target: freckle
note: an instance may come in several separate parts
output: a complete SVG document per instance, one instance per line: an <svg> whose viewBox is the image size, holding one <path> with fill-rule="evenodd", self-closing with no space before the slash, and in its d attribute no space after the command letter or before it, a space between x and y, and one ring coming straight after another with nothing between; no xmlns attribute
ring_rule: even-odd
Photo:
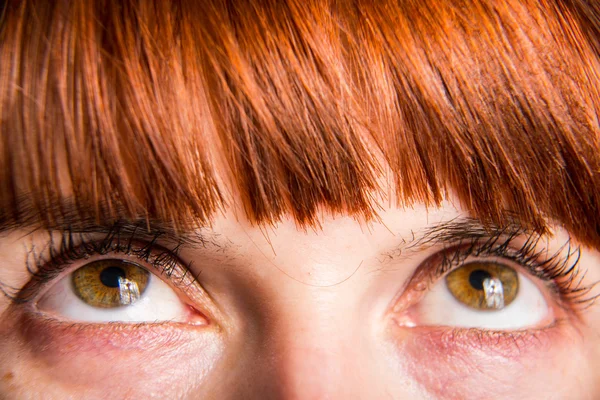
<svg viewBox="0 0 600 400"><path fill-rule="evenodd" d="M2 380L7 383L14 379L14 374L12 372L8 372L3 376Z"/></svg>

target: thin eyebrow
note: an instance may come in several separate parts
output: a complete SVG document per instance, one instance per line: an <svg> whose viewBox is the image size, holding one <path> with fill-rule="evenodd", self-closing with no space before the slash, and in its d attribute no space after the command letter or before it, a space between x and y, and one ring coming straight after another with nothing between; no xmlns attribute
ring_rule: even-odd
<svg viewBox="0 0 600 400"><path fill-rule="evenodd" d="M223 251L232 246L232 242L224 236L199 225L194 229L181 230L172 225L156 219L138 218L132 219L127 217L124 210L112 210L111 217L99 218L94 214L82 215L82 207L76 207L73 199L67 199L61 204L52 204L48 210L52 217L52 223L44 221L29 197L21 197L18 217L5 210L0 210L0 233L18 229L31 229L30 233L40 229L52 231L108 235L117 232L123 236L145 241L153 241L159 238L161 242L175 243L193 248L203 248L212 247ZM459 217L424 227L412 233L410 238L403 237L398 245L392 249L380 254L382 263L416 253L432 246L484 239L515 236L536 233L540 234L544 233L525 227L515 215L504 225L484 224L481 220L471 217ZM103 210L102 204L89 210Z"/></svg>
<svg viewBox="0 0 600 400"><path fill-rule="evenodd" d="M485 224L478 219L470 217L457 217L457 218L425 227L417 231L412 231L410 238L402 238L400 244L392 249L382 253L383 259L379 260L383 263L401 258L406 257L430 247L438 245L457 244L466 241L470 242L480 239L490 240L491 239L510 238L522 235L542 234L543 233L524 226L514 217L508 224L501 226L490 224Z"/></svg>
<svg viewBox="0 0 600 400"><path fill-rule="evenodd" d="M443 222L424 228L420 234L411 242L411 246L418 246L443 242L456 242L462 239L485 238L500 236L514 236L523 234L542 233L526 227L517 220L513 219L507 224L502 226L491 224L484 224L478 219L470 217L459 217L452 220Z"/></svg>
<svg viewBox="0 0 600 400"><path fill-rule="evenodd" d="M174 243L187 246L191 248L201 248L214 247L222 250L228 247L229 241L225 239L222 235L203 229L182 231L174 229L172 226L156 220L151 221L143 219L133 220L120 219L112 223L100 224L93 222L80 221L75 225L54 226L54 230L64 232L68 232L80 234L92 234L117 235L126 240L132 239L150 242L156 241Z"/></svg>
<svg viewBox="0 0 600 400"><path fill-rule="evenodd" d="M48 212L52 219L44 219L30 201L25 199L19 206L18 215L14 215L7 210L0 210L0 234L18 230L26 230L28 235L39 230L53 232L69 232L75 234L91 234L120 235L124 237L134 237L139 240L148 241L155 241L159 237L161 242L175 243L196 248L216 247L222 250L229 246L230 242L224 236L199 226L194 229L181 230L170 224L160 220L145 218L128 218L124 210L112 210L111 216L99 217L91 214L82 214L82 209L75 206L73 200L67 200L62 204L54 204L49 207Z"/></svg>

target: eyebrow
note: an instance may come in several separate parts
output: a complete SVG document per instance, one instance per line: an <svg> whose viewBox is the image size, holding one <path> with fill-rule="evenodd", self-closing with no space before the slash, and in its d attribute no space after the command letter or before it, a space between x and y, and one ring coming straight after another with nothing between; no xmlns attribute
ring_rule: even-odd
<svg viewBox="0 0 600 400"><path fill-rule="evenodd" d="M424 228L420 234L415 236L411 242L411 246L417 246L426 245L435 242L443 242L456 241L467 238L484 238L501 235L512 236L529 233L544 233L525 227L517 218L511 218L507 224L501 226L493 224L484 224L478 219L471 217L458 217L451 220L443 222Z"/></svg>
<svg viewBox="0 0 600 400"><path fill-rule="evenodd" d="M485 224L477 218L469 217L457 217L451 220L438 223L411 232L411 238L402 237L400 244L387 251L379 255L383 257L380 261L383 263L403 257L407 257L426 248L437 245L454 243L459 244L466 241L471 242L475 240L484 240L489 241L488 245L492 245L502 238L502 243L508 243L512 238L522 235L534 235L538 237L547 232L536 230L525 226L515 217L511 218L506 225Z"/></svg>
<svg viewBox="0 0 600 400"><path fill-rule="evenodd" d="M160 241L195 247L213 247L223 249L231 242L224 236L212 231L201 225L184 229L179 227L174 223L169 223L153 218L132 217L123 209L113 209L110 213L104 206L86 208L76 207L74 202L70 199L61 204L56 203L49 206L46 212L46 216L41 215L30 199L23 198L17 213L11 212L5 209L0 209L0 234L11 232L17 230L26 230L28 235L40 230L52 232L68 232L76 234L120 235L124 237L134 237L138 240L151 242L160 239Z"/></svg>
<svg viewBox="0 0 600 400"><path fill-rule="evenodd" d="M0 233L18 229L31 229L30 233L40 229L52 231L92 234L116 235L151 242L158 240L194 248L203 248L212 247L224 252L233 246L233 242L225 236L204 226L198 225L192 228L180 229L174 224L151 218L130 218L123 209L113 209L111 213L105 212L102 206L92 208L96 213L82 214L82 209L75 206L73 200L68 200L61 204L53 204L47 211L53 217L46 223L29 199L23 197L17 218L6 210L0 210ZM387 261L412 254L432 246L481 239L491 240L502 237L512 237L524 234L536 233L540 235L546 233L524 226L515 214L502 226L483 222L478 218L461 216L412 231L410 237L400 237L398 245L380 254L383 264Z"/></svg>
<svg viewBox="0 0 600 400"><path fill-rule="evenodd" d="M71 224L59 226L55 226L52 230L65 232L65 231L77 234L102 234L108 236L118 236L126 240L135 239L150 242L156 241L174 243L195 248L203 248L212 247L220 249L226 248L230 242L225 236L213 231L199 227L196 229L181 230L175 229L172 225L156 220L137 219L135 220L119 219L112 222L103 223L80 221L76 224Z"/></svg>

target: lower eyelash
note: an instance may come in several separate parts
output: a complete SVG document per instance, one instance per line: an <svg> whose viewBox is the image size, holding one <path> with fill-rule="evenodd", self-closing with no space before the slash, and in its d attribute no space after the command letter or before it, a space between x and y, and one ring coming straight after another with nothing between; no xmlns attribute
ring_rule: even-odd
<svg viewBox="0 0 600 400"><path fill-rule="evenodd" d="M600 294L591 294L594 284L585 286L583 283L585 272L582 273L578 266L582 250L577 246L573 247L570 239L556 252L548 256L547 248L538 249L538 245L543 236L536 233L530 233L523 245L514 248L513 243L522 236L522 232L513 232L507 236L501 231L484 241L478 238L461 242L444 252L442 260L435 275L442 276L451 270L463 264L468 257L497 257L509 260L525 268L534 276L545 282L550 283L565 305L575 305L585 308L595 300Z"/></svg>
<svg viewBox="0 0 600 400"><path fill-rule="evenodd" d="M162 236L162 232L154 232L147 242L138 241L137 228L127 232L124 236L119 225L115 224L106 234L103 238L94 240L86 233L67 231L61 232L60 242L56 242L51 233L49 242L41 249L37 249L32 243L27 250L26 268L31 277L29 282L21 289L13 288L0 284L0 291L14 303L21 304L29 302L36 296L40 287L54 279L75 262L94 256L112 253L135 257L154 267L160 274L164 274L170 277L178 269L182 270L181 282L188 278L189 265L182 266L178 257L181 243L168 250L156 244Z"/></svg>

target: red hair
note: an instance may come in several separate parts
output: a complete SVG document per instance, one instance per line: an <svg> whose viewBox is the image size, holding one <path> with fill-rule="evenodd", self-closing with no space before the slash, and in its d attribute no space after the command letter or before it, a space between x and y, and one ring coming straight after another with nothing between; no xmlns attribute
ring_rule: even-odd
<svg viewBox="0 0 600 400"><path fill-rule="evenodd" d="M24 223L24 208L35 210L41 223L50 225L74 206L78 214L98 218L157 218L185 226L208 223L229 198L239 202L253 223L274 222L288 212L302 225L318 223L318 209L365 218L377 216L376 194L387 174L401 206L419 202L435 206L452 190L466 210L485 221L502 224L514 216L540 230L549 223L559 223L586 244L600 245L600 149L598 141L600 18L598 6L584 0L372 1L210 1L90 0L83 1L7 0L0 26L0 223Z"/></svg>

